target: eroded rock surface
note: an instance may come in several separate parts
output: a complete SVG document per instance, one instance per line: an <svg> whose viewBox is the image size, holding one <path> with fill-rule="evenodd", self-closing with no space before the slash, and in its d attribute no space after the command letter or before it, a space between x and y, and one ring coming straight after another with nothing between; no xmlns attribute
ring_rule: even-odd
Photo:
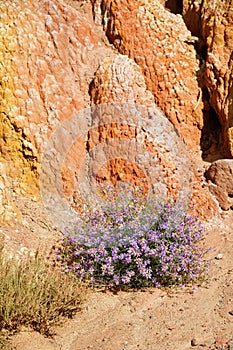
<svg viewBox="0 0 233 350"><path fill-rule="evenodd" d="M38 174L41 155L52 132L62 121L73 116L77 111L88 105L89 101L88 87L97 68L99 63L109 50L102 41L100 35L94 31L91 18L87 19L84 15L67 5L58 1L0 1L0 15L1 19L0 30L0 58L2 63L0 67L0 78L1 82L0 89L1 103L0 144L1 158L7 165L7 176L16 179L14 190L33 195L38 194Z"/></svg>
<svg viewBox="0 0 233 350"><path fill-rule="evenodd" d="M223 156L233 158L233 63L232 59L233 45L233 4L232 0L219 0L215 1L203 0L183 0L184 6L183 12L185 21L192 33L200 38L200 54L203 61L202 69L203 77L202 86L208 89L209 103L217 114L208 116L212 120L217 117L221 125L221 128L218 142L220 150Z"/></svg>
<svg viewBox="0 0 233 350"><path fill-rule="evenodd" d="M93 0L94 5L96 22L102 23L107 36L120 53L127 55L134 60L141 67L148 88L154 96L156 102L183 137L185 141L190 147L194 147L200 144L201 132L203 125L202 105L201 91L198 84L197 77L197 73L199 69L199 65L194 47L188 43L191 38L191 34L184 24L181 15L176 15L166 10L158 0L149 1L127 0ZM192 130L192 136L190 139L190 130Z"/></svg>
<svg viewBox="0 0 233 350"><path fill-rule="evenodd" d="M163 120L163 112L176 128L184 141L188 145L194 169L197 168L196 155L200 162L200 144L205 123L203 112L204 105L199 73L201 61L196 57L195 41L184 23L178 7L172 8L171 2L155 0L151 1L125 1L95 0L85 1L36 0L32 2L13 1L1 1L0 12L1 19L0 32L0 56L3 63L0 67L0 79L1 113L0 136L1 163L5 166L4 183L11 183L11 193L32 195L35 200L39 197L39 183L41 164L50 166L52 177L43 178L43 188L49 191L53 183L73 204L77 186L93 175L100 181L111 180L126 180L135 184L145 178L147 173L154 173L156 158L161 168L161 177L168 188L175 193L182 187L177 175L176 160L173 153L179 151L173 143L173 137L164 136L168 143L169 152L159 148L159 139L152 153L153 148L150 136L154 137L157 124L144 131L142 125L146 119L150 120L148 111L132 122L137 124L135 128L111 121L107 123L100 118L98 122L104 123L100 129L92 108L105 104L136 104L147 109L157 110ZM211 212L213 207L209 194L198 184L200 177L193 175L194 184L191 184L197 203L202 207L203 201ZM122 156L111 150L117 138L122 139L121 147L125 148ZM128 151L133 142L138 145L144 137L145 155L134 146L134 151ZM2 206L9 208L10 203L1 184ZM155 156L153 167L145 166L147 152ZM131 160L133 153L144 160L140 163L135 158L133 166ZM76 119L72 118L81 111L86 111ZM178 158L187 158L181 151ZM125 119L130 120L130 108ZM44 164L45 154L49 163ZM47 153L49 146L52 153ZM72 120L73 124L65 123Z"/></svg>
<svg viewBox="0 0 233 350"><path fill-rule="evenodd" d="M99 63L108 51L98 35L94 31L90 22L77 11L57 1L36 1L31 2L11 1L1 2L1 61L5 63L1 65L1 155L14 162L14 167L21 167L21 158L28 163L30 158L34 159L35 167L45 143L51 133L61 121L71 116L78 110L87 105L89 101L88 88Z"/></svg>
<svg viewBox="0 0 233 350"><path fill-rule="evenodd" d="M205 175L207 179L211 181L210 188L211 192L215 195L218 200L220 205L224 210L228 210L233 204L233 160L229 159L222 159L212 163Z"/></svg>

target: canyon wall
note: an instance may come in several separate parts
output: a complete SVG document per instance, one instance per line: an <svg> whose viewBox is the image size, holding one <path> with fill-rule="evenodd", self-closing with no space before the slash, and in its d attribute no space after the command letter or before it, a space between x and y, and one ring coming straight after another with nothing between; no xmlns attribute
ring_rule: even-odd
<svg viewBox="0 0 233 350"><path fill-rule="evenodd" d="M159 177L163 179L163 189L176 196L182 186L182 170L194 201L204 217L216 211L216 203L203 183L206 164L202 162L203 149L209 155L220 153L224 156L232 156L232 118L231 33L230 28L232 8L221 7L222 14L212 19L211 8L184 1L183 8L169 6L168 1L122 0L62 1L58 0L0 1L0 12L0 94L1 98L0 107L0 187L1 221L10 223L21 221L20 208L15 207L14 196L29 196L38 202L41 194L45 196L57 186L57 197L62 196L75 208L78 202L78 187L81 181L87 187L87 179L96 179L101 182L126 180L135 185L142 184L146 191L151 181L159 181ZM212 113L220 131L211 124ZM217 20L222 21L220 26L214 25ZM197 23L201 23L200 31ZM165 119L172 123L166 124Z"/></svg>
<svg viewBox="0 0 233 350"><path fill-rule="evenodd" d="M218 118L220 124L219 143L219 147L222 157L233 158L233 65L232 57L233 47L233 4L232 0L218 0L214 1L206 0L183 0L184 6L183 13L186 24L193 34L199 38L199 54L202 61L203 79L202 84L207 90L209 103L215 112L209 115L209 120L205 121L208 123L214 122L214 118Z"/></svg>
<svg viewBox="0 0 233 350"><path fill-rule="evenodd" d="M148 89L153 95L157 104L177 129L189 147L194 148L200 144L201 132L203 125L203 116L202 112L203 104L201 97L200 99L201 90L198 83L197 75L199 68L199 63L196 57L196 52L192 44L191 34L185 25L181 15L176 15L166 10L162 4L157 0L150 1L106 0L93 0L95 12L95 19L97 23L102 23L106 34L109 40L120 53L124 54L133 59L142 69ZM192 128L192 138L190 138L190 131Z"/></svg>
<svg viewBox="0 0 233 350"><path fill-rule="evenodd" d="M91 19L87 20L81 13L71 7L57 1L1 1L0 12L0 55L1 59L0 74L0 94L1 98L0 109L0 151L1 163L10 184L12 195L7 197L13 198L14 193L23 195L28 194L38 198L39 194L38 176L41 159L46 143L51 134L61 122L89 104L88 87L100 62L108 50L101 40L100 36L94 31ZM7 209L12 206L6 198L7 186L2 182L4 188L2 196L2 202Z"/></svg>

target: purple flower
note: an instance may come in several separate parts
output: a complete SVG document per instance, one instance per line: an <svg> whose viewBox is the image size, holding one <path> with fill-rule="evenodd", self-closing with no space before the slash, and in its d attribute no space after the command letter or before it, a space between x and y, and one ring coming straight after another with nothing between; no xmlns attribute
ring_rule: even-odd
<svg viewBox="0 0 233 350"><path fill-rule="evenodd" d="M128 285L137 288L144 286L155 286L155 287L176 285L181 287L187 284L198 284L208 272L209 263L205 257L208 250L204 245L204 231L198 219L171 200L159 204L153 196L146 198L142 196L137 197L134 193L125 190L119 193L109 190L110 196L109 201L104 200L99 207L90 208L85 212L84 216L68 227L64 232L61 247L57 253L57 257L61 263L63 270L68 273L72 272L80 279L88 277L93 284L105 284L109 286Z"/></svg>
<svg viewBox="0 0 233 350"><path fill-rule="evenodd" d="M124 284L129 284L130 282L130 276L126 275L122 277L121 280L123 283Z"/></svg>

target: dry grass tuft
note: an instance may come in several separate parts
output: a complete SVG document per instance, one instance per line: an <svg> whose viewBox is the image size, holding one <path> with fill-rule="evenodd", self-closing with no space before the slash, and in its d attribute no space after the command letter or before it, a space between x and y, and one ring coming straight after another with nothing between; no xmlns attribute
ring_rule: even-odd
<svg viewBox="0 0 233 350"><path fill-rule="evenodd" d="M35 330L47 336L52 335L54 326L60 321L62 316L71 317L80 309L81 304L84 300L86 295L86 288L84 284L77 283L77 278L63 274L59 267L55 267L48 263L44 257L38 252L32 257L28 255L19 260L16 258L8 259L4 251L4 245L0 242L0 338L4 338L7 334L11 334L19 331L22 326L30 327Z"/></svg>

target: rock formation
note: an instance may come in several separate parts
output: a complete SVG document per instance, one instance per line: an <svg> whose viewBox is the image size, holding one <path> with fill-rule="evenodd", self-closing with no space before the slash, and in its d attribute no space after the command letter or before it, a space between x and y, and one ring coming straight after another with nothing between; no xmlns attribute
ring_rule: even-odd
<svg viewBox="0 0 233 350"><path fill-rule="evenodd" d="M95 33L91 20L86 18L73 8L58 1L1 1L0 12L1 21L0 32L0 54L1 58L0 75L1 84L0 89L1 102L0 107L0 154L2 166L7 168L6 175L16 180L13 189L23 194L27 193L33 195L38 195L38 175L41 155L48 139L55 128L65 119L70 117L79 110L87 106L89 101L88 88L99 63L109 50L104 45L99 34Z"/></svg>
<svg viewBox="0 0 233 350"><path fill-rule="evenodd" d="M230 209L233 205L233 160L229 159L221 159L212 163L205 175L209 182L209 186L210 190L216 197L222 209L226 210Z"/></svg>
<svg viewBox="0 0 233 350"><path fill-rule="evenodd" d="M149 1L135 0L130 1L126 0L93 0L95 12L95 19L97 23L102 23L107 36L110 41L120 53L127 55L134 60L141 67L148 88L154 96L155 101L169 119L175 126L190 147L194 147L200 144L201 130L203 126L203 122L201 90L198 84L197 75L199 68L199 63L196 57L196 53L192 43L191 33L187 29L181 15L175 15L167 11L158 0ZM192 138L190 138L190 129L192 129Z"/></svg>
<svg viewBox="0 0 233 350"><path fill-rule="evenodd" d="M233 4L232 0L218 0L214 1L204 0L183 0L184 5L183 12L185 21L192 34L199 38L199 52L202 63L202 88L207 89L209 104L213 109L204 122L210 125L216 125L216 118L220 122L218 135L216 135L216 127L212 136L219 139L214 141L219 143L218 148L214 150L221 157L233 157L233 77L233 63L232 59L233 45Z"/></svg>
<svg viewBox="0 0 233 350"><path fill-rule="evenodd" d="M213 140L216 147L221 143L224 155L232 155L232 115L231 36L230 23L232 11L230 7L219 6L220 12L214 18L212 6L199 6L199 2L178 1L176 7L171 1L155 0L91 0L87 1L37 0L29 1L11 0L0 0L0 98L0 167L1 171L0 188L1 220L11 222L20 219L20 213L14 204L14 194L32 196L36 201L43 186L42 195L50 191L52 186L75 207L77 188L81 181L87 186L87 181L94 177L99 181L111 181L126 180L134 184L142 183L145 190L149 189L147 174L153 174L155 180L160 175L168 192L177 195L182 185L181 169L190 183L193 200L203 211L204 216L216 209L209 192L201 186L197 168L203 169L201 158L201 148L209 131L209 123L213 126L212 139L216 133L220 141ZM210 122L212 111L222 127L220 133ZM177 130L169 124L164 124L165 115ZM181 15L182 10L188 29ZM114 150L117 141L118 153ZM133 109L134 104L141 107ZM201 58L200 47L203 53Z"/></svg>

